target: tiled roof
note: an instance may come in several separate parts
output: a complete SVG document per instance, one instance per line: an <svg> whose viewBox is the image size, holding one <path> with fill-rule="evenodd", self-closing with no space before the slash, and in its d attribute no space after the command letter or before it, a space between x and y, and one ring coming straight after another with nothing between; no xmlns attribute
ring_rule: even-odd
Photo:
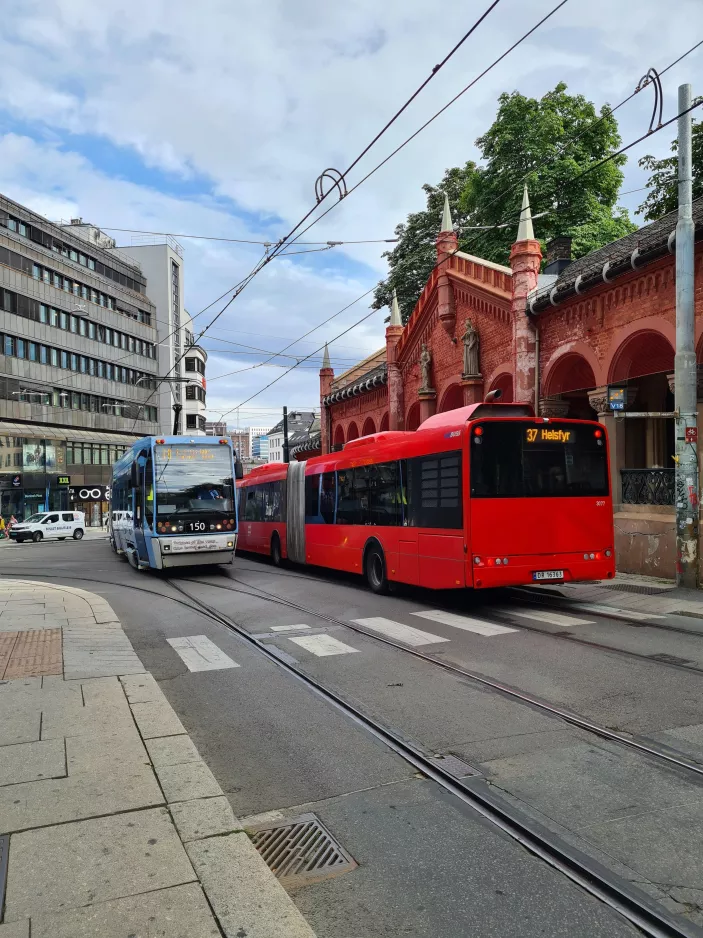
<svg viewBox="0 0 703 938"><path fill-rule="evenodd" d="M533 314L552 305L550 295L557 303L576 293L577 281L579 276L578 293L604 282L603 269L607 263L607 282L620 273L639 268L668 252L669 238L676 228L678 213L674 211L626 236L574 261L566 267L556 280L538 293L528 301L528 308ZM703 238L703 196L693 202L692 210L696 240Z"/></svg>

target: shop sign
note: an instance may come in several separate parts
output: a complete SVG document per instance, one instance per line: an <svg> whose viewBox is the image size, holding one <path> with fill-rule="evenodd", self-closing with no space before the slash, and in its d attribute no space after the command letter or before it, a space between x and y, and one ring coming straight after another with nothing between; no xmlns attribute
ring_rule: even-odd
<svg viewBox="0 0 703 938"><path fill-rule="evenodd" d="M61 475L57 477L57 486L70 486L70 476Z"/></svg>
<svg viewBox="0 0 703 938"><path fill-rule="evenodd" d="M13 476L12 477L12 488L22 488L22 476L18 474Z"/></svg>
<svg viewBox="0 0 703 938"><path fill-rule="evenodd" d="M80 502L93 502L110 501L110 485L87 485L82 487L73 487L69 488L70 500Z"/></svg>

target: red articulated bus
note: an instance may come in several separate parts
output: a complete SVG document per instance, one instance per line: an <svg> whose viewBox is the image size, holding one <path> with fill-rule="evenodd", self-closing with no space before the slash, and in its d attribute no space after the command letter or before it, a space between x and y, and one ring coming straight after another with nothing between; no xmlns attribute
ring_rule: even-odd
<svg viewBox="0 0 703 938"><path fill-rule="evenodd" d="M239 549L268 554L277 565L282 559L366 575L371 590L384 593L391 581L433 588L484 588L533 583L607 579L615 576L613 519L607 435L597 422L536 417L528 404L479 403L433 416L413 432L381 432L349 442L341 451L290 464L273 463L254 470L239 483Z"/></svg>

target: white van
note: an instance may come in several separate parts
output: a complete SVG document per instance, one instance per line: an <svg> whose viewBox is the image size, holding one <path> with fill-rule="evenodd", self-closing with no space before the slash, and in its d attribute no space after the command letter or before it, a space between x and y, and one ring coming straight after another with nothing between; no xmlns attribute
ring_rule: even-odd
<svg viewBox="0 0 703 938"><path fill-rule="evenodd" d="M26 521L13 525L9 532L9 537L19 543L30 539L36 542L51 538L62 540L71 537L76 540L83 538L85 527L85 517L83 512L75 511L56 511L54 512L43 512L32 515Z"/></svg>

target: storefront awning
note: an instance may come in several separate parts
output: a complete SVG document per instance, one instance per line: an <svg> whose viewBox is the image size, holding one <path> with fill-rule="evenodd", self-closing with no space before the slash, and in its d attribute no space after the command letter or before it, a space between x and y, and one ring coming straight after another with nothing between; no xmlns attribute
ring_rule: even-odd
<svg viewBox="0 0 703 938"><path fill-rule="evenodd" d="M73 442L107 443L121 445L129 445L144 437L141 435L112 433L93 430L83 430L66 427L56 427L34 424L23 424L6 421L0 421L0 436L23 437L29 437L41 439L58 439Z"/></svg>

